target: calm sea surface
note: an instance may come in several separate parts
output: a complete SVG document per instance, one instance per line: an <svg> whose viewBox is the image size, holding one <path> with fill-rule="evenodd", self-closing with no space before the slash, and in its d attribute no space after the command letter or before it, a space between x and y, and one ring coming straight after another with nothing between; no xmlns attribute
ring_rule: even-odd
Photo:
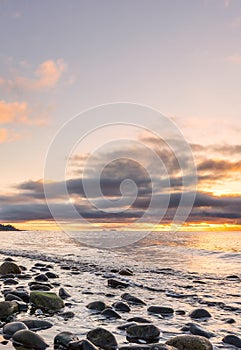
<svg viewBox="0 0 241 350"><path fill-rule="evenodd" d="M221 275L228 274L240 273L241 255L241 232L201 232L189 233L185 232L171 233L152 233L136 243L119 248L103 249L90 247L82 244L68 235L62 232L46 231L24 231L22 232L1 232L1 252L7 252L12 251L16 252L35 253L40 253L67 257L76 260L87 262L94 262L98 264L105 265L129 266L137 269L148 268L153 269L157 268L168 267L184 271L203 273L209 273ZM116 242L131 233L112 231L103 234L111 237L115 236ZM101 234L94 232L83 232L81 236L91 237Z"/></svg>

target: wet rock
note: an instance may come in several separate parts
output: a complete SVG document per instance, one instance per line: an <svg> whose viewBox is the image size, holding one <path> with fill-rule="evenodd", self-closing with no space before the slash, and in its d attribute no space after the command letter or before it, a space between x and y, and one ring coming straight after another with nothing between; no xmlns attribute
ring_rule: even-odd
<svg viewBox="0 0 241 350"><path fill-rule="evenodd" d="M35 333L35 332L28 330L20 330L13 334L13 342L21 345L39 350L43 350L47 348L48 346L42 337Z"/></svg>
<svg viewBox="0 0 241 350"><path fill-rule="evenodd" d="M158 338L160 334L160 330L155 325L149 324L144 324L142 325L134 325L127 328L126 332L127 336L127 340L135 341L136 340L140 340L138 339L144 340L148 342L152 342L158 339Z"/></svg>
<svg viewBox="0 0 241 350"><path fill-rule="evenodd" d="M35 319L22 319L21 322L25 324L29 329L34 331L48 329L52 327L54 325L50 322L45 320Z"/></svg>
<svg viewBox="0 0 241 350"><path fill-rule="evenodd" d="M35 281L42 282L47 282L48 281L48 277L44 274L40 274L35 277Z"/></svg>
<svg viewBox="0 0 241 350"><path fill-rule="evenodd" d="M133 271L127 268L128 269L122 269L119 271L119 275L128 276L133 276Z"/></svg>
<svg viewBox="0 0 241 350"><path fill-rule="evenodd" d="M129 328L131 326L136 325L136 323L134 322L128 322L130 323L126 323L121 325L116 328L120 330L125 330Z"/></svg>
<svg viewBox="0 0 241 350"><path fill-rule="evenodd" d="M116 311L110 308L107 308L101 312L101 315L107 318L116 319L120 319L121 317Z"/></svg>
<svg viewBox="0 0 241 350"><path fill-rule="evenodd" d="M0 267L0 275L14 274L15 275L21 274L21 270L19 266L15 263L10 261L5 261Z"/></svg>
<svg viewBox="0 0 241 350"><path fill-rule="evenodd" d="M66 299L70 297L71 296L65 289L61 287L59 290L59 297L62 299Z"/></svg>
<svg viewBox="0 0 241 350"><path fill-rule="evenodd" d="M164 344L153 344L150 346L150 350L179 350L175 347Z"/></svg>
<svg viewBox="0 0 241 350"><path fill-rule="evenodd" d="M63 308L64 307L64 303L63 300L54 293L52 292L32 291L30 294L30 302L36 306L37 307L41 309L49 310L53 311L57 311Z"/></svg>
<svg viewBox="0 0 241 350"><path fill-rule="evenodd" d="M55 279L60 277L55 273L48 271L48 273L47 271L45 275L50 279Z"/></svg>
<svg viewBox="0 0 241 350"><path fill-rule="evenodd" d="M7 294L5 298L5 301L24 301L19 297L17 296L10 293L11 294Z"/></svg>
<svg viewBox="0 0 241 350"><path fill-rule="evenodd" d="M100 349L109 350L113 350L117 348L117 342L113 334L104 328L99 327L97 328L92 330L87 333L87 339L91 342L96 346L102 348Z"/></svg>
<svg viewBox="0 0 241 350"><path fill-rule="evenodd" d="M12 278L9 278L7 279L3 282L5 286L6 285L17 285L18 284L18 280L17 282L16 280Z"/></svg>
<svg viewBox="0 0 241 350"><path fill-rule="evenodd" d="M104 302L100 301L96 301L89 303L86 307L91 310L99 311L103 311L106 307L106 304Z"/></svg>
<svg viewBox="0 0 241 350"><path fill-rule="evenodd" d="M142 344L138 345L139 344L135 345L126 345L119 347L119 350L150 350L150 346L146 345L140 345Z"/></svg>
<svg viewBox="0 0 241 350"><path fill-rule="evenodd" d="M211 316L211 314L206 309L198 308L200 309L196 309L191 312L189 316L192 318L198 319L201 318L210 318Z"/></svg>
<svg viewBox="0 0 241 350"><path fill-rule="evenodd" d="M165 344L176 347L179 350L211 350L213 349L212 345L209 340L204 337L199 336L195 335L178 335L168 340Z"/></svg>
<svg viewBox="0 0 241 350"><path fill-rule="evenodd" d="M194 335L199 335L209 339L210 338L215 336L215 334L211 332L206 330L199 326L193 323L191 323L189 327L190 332Z"/></svg>
<svg viewBox="0 0 241 350"><path fill-rule="evenodd" d="M68 348L68 350L98 350L98 348L93 344L89 341L85 339L78 341L69 343Z"/></svg>
<svg viewBox="0 0 241 350"><path fill-rule="evenodd" d="M16 296L20 298L25 302L28 303L29 301L30 296L29 296L28 292L27 292L23 290L19 290L15 289L17 290L12 290L8 292L4 293L5 296L9 294L15 295Z"/></svg>
<svg viewBox="0 0 241 350"><path fill-rule="evenodd" d="M50 291L51 289L49 286L41 284L35 284L30 286L30 291Z"/></svg>
<svg viewBox="0 0 241 350"><path fill-rule="evenodd" d="M129 287L129 284L125 282L124 282L114 279L110 278L112 279L108 279L108 286L112 288L125 288Z"/></svg>
<svg viewBox="0 0 241 350"><path fill-rule="evenodd" d="M169 307L155 306L150 306L147 310L149 313L165 315L173 314L174 312L173 308Z"/></svg>
<svg viewBox="0 0 241 350"><path fill-rule="evenodd" d="M236 323L235 319L231 318L227 318L229 319L224 319L224 322L228 324L231 324Z"/></svg>
<svg viewBox="0 0 241 350"><path fill-rule="evenodd" d="M187 313L183 310L177 310L175 311L176 315L184 315Z"/></svg>
<svg viewBox="0 0 241 350"><path fill-rule="evenodd" d="M21 312L27 312L28 308L28 304L22 301L20 301L16 300L15 302L17 303L18 307L18 311Z"/></svg>
<svg viewBox="0 0 241 350"><path fill-rule="evenodd" d="M233 345L234 346L238 348L241 348L241 338L235 335L228 335L224 337L222 341L227 344Z"/></svg>
<svg viewBox="0 0 241 350"><path fill-rule="evenodd" d="M70 332L62 332L58 334L57 334L54 339L54 343L55 347L63 346L64 347L68 347L69 343L71 342L78 341L79 339L76 335Z"/></svg>
<svg viewBox="0 0 241 350"><path fill-rule="evenodd" d="M1 302L0 303L0 318L2 319L7 317L17 312L18 312L18 304L14 301L3 301Z"/></svg>
<svg viewBox="0 0 241 350"><path fill-rule="evenodd" d="M143 323L152 323L151 321L145 318L139 317L133 317L131 318L130 318L126 321L130 322Z"/></svg>
<svg viewBox="0 0 241 350"><path fill-rule="evenodd" d="M115 310L125 312L130 312L131 310L130 308L126 303L122 302L116 302L113 304L113 308L114 306Z"/></svg>
<svg viewBox="0 0 241 350"><path fill-rule="evenodd" d="M142 305L146 305L146 303L140 299L128 293L125 293L121 295L121 298L131 304Z"/></svg>
<svg viewBox="0 0 241 350"><path fill-rule="evenodd" d="M64 320L68 320L69 319L74 318L75 315L74 312L70 311L66 311L68 312L59 313L58 315L64 318Z"/></svg>
<svg viewBox="0 0 241 350"><path fill-rule="evenodd" d="M13 334L20 330L27 329L29 328L22 322L11 322L6 324L5 324L3 328L3 334L8 337L11 338Z"/></svg>

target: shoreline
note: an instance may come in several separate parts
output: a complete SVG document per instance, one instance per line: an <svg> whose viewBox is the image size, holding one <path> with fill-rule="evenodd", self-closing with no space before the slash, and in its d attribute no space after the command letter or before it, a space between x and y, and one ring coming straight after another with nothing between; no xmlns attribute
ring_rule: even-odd
<svg viewBox="0 0 241 350"><path fill-rule="evenodd" d="M34 306L33 301L27 303L23 301L21 306L25 311L14 313L8 321L20 321L27 318L51 322L53 327L43 330L39 330L36 334L41 336L48 345L50 350L54 349L54 337L62 331L69 331L80 339L86 339L87 334L94 329L101 327L109 331L115 338L119 348L123 350L127 347L136 350L136 346L151 348L157 341L159 347L179 335L192 335L204 334L206 339L215 345L216 349L227 349L231 347L221 341L224 337L233 333L238 335L239 326L238 321L241 311L238 306L241 299L241 295L236 294L236 306L234 302L235 297L226 291L239 290L240 282L240 276L231 276L224 278L220 278L213 276L177 271L170 268L160 267L154 271L131 271L126 267L109 267L66 259L41 254L29 256L26 252L9 254L0 251L1 262L13 259L15 264L24 266L21 274L4 277L0 276L1 289L5 296L1 294L1 302L7 297L6 290L15 291L24 291L28 297L34 292L39 291L52 292L59 296L60 289L64 288L69 297L63 297L64 309L48 313L44 308ZM144 339L145 335L138 333L142 338L137 339L132 335L128 333L128 323L139 327L130 329L129 332L141 332L141 326L146 324L154 326L148 332L158 333L155 327L161 332L155 339ZM191 313L198 309L205 309L212 317L192 318ZM122 296L126 293L141 300L143 304L135 304ZM104 310L96 310L91 307L85 307L93 302L99 307L104 305ZM10 340L5 346L5 350L14 349ZM220 296L212 294L217 285ZM154 312L150 311L152 306L159 306ZM125 312L123 308L129 308L129 312ZM140 323L144 320L149 323ZM59 277L52 278L54 274Z"/></svg>

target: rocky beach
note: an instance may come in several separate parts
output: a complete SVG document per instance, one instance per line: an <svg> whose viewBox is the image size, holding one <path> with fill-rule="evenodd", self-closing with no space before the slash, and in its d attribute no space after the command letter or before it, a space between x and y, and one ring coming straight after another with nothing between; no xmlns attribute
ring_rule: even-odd
<svg viewBox="0 0 241 350"><path fill-rule="evenodd" d="M1 291L0 310L1 326L0 347L5 350L18 349L73 349L92 350L97 349L112 350L116 349L127 350L176 350L197 350L241 348L240 323L241 308L240 275L236 274L219 276L212 274L182 271L163 266L153 269L138 268L134 269L126 265L124 261L120 264L103 265L89 262L82 262L66 257L61 257L40 253L12 252L0 255L0 277Z"/></svg>

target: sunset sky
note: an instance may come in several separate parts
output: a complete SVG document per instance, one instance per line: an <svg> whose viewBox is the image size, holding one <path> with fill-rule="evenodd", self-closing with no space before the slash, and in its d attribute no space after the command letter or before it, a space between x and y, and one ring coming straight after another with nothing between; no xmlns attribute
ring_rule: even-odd
<svg viewBox="0 0 241 350"><path fill-rule="evenodd" d="M0 204L0 223L10 223L21 229L46 229L55 227L44 196L43 183L46 154L56 133L65 123L85 110L99 105L123 101L148 106L160 112L175 123L192 149L198 176L197 195L191 212L184 229L241 229L241 14L241 0L235 0L92 0L50 1L0 0L0 33L1 39L0 62L0 151L1 171ZM104 195L115 202L120 196L119 186L122 180L130 177L138 186L138 197L129 209L118 213L107 214L93 207L86 199L81 178L84 164L97 141L105 138L95 134L74 152L70 159L67 183L70 199L82 216L99 228L126 227L144 214L152 195L158 197L159 193L152 193L150 179L145 169L149 156L141 152L143 159L142 164L126 159L123 149L108 150L95 158L96 162L86 175L90 184L95 178L95 165L108 163L109 155L113 151L118 159L103 170L102 187ZM179 200L182 186L175 158L155 137L137 130L117 129L106 132L113 135L135 135L137 141L155 150L167 166L171 184L170 188L161 190L170 195L170 206L160 225L160 229L169 224ZM71 223L60 189L65 178L47 178L52 201L60 210L62 220ZM140 149L133 147L132 158L140 159ZM87 122L83 114L83 126Z"/></svg>

